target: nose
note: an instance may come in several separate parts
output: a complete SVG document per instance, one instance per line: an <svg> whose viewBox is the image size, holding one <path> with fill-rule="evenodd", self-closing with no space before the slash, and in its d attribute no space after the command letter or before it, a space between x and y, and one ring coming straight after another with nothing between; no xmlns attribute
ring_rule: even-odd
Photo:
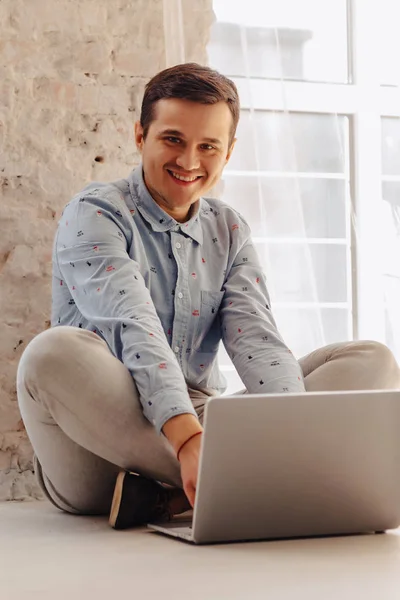
<svg viewBox="0 0 400 600"><path fill-rule="evenodd" d="M200 159L196 147L187 146L182 148L176 160L177 165L183 169L188 172L199 169L200 167Z"/></svg>

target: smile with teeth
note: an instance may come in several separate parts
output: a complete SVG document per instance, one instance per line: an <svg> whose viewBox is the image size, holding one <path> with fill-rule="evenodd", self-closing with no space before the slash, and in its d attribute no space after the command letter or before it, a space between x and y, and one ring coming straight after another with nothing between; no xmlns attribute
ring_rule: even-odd
<svg viewBox="0 0 400 600"><path fill-rule="evenodd" d="M179 180L186 182L192 182L198 179L200 177L198 176L190 177L186 177L175 172L171 171L169 171L173 177L174 177Z"/></svg>

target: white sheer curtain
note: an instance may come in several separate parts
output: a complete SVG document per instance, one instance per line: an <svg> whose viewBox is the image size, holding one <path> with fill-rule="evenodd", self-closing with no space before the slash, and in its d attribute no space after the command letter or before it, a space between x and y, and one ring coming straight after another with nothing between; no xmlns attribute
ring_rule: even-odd
<svg viewBox="0 0 400 600"><path fill-rule="evenodd" d="M242 107L237 144L218 191L223 200L237 208L249 222L269 283L275 315L284 338L297 357L327 343L349 339L368 338L386 342L400 359L400 93L400 72L397 63L399 41L396 28L397 0L213 0L216 21L212 27L208 49L209 64L233 79L238 86ZM241 385L226 354L221 350L221 363L232 391ZM171 23L166 29L166 41L173 38L176 47L177 33L171 34ZM179 0L164 0L164 6L180 5Z"/></svg>

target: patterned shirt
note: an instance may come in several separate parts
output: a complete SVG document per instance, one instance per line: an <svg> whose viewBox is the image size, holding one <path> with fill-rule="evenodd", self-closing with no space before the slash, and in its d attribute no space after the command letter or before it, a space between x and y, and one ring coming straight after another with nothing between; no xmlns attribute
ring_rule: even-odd
<svg viewBox="0 0 400 600"><path fill-rule="evenodd" d="M106 342L110 350L129 370L137 386L144 414L159 433L167 419L185 413L196 415L187 389L205 390L212 395L226 391L226 382L218 366L217 354L221 339L249 393L304 392L304 383L300 366L281 338L272 315L265 278L252 242L250 228L240 214L221 200L201 198L193 205L190 220L181 224L161 209L148 192L140 165L127 178L109 184L93 183L87 186L66 205L58 225L53 251L52 308L52 326L67 325L94 331Z"/></svg>

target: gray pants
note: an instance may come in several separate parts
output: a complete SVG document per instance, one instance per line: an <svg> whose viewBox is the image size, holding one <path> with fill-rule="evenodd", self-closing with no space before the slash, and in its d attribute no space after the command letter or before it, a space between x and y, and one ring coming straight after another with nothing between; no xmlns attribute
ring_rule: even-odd
<svg viewBox="0 0 400 600"><path fill-rule="evenodd" d="M163 436L157 435L153 427L143 415L135 384L127 368L113 356L105 342L92 332L72 327L57 327L45 331L32 340L23 353L18 369L17 384L19 406L35 455L35 468L39 483L48 499L60 509L75 514L107 514L110 508L116 476L120 469L127 469L176 486L182 486L179 465L169 444ZM375 342L346 342L319 349L300 360L307 391L366 389L400 389L400 370L394 357L387 347ZM209 393L189 389L189 393L200 419Z"/></svg>

